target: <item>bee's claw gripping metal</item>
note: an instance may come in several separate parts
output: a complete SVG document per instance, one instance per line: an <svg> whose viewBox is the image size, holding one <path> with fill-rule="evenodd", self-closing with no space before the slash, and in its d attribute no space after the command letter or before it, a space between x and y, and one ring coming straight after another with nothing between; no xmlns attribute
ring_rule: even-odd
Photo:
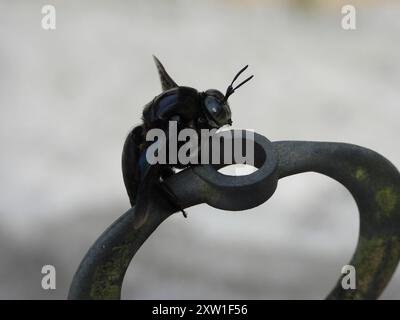
<svg viewBox="0 0 400 320"><path fill-rule="evenodd" d="M327 297L331 299L375 299L379 296L389 281L395 270L400 258L400 175L396 168L385 158L373 151L354 145L339 143L311 142L293 141L271 142L264 137L255 133L255 165L259 170L247 176L225 176L217 171L218 166L210 165L194 166L168 178L165 182L179 199L181 205L185 208L202 203L207 203L214 207L226 210L244 210L260 205L271 197L276 188L278 179L302 172L313 171L329 176L344 185L353 196L358 206L360 217L360 228L359 239L355 253L350 263L357 269L357 290L342 290L340 278L335 287ZM69 293L69 299L120 299L123 279L130 262L137 251L156 228L176 210L157 188L143 186L139 194L137 205L129 210L110 226L97 240L83 259L73 279Z"/></svg>
<svg viewBox="0 0 400 320"><path fill-rule="evenodd" d="M183 214L184 218L187 218L187 214L182 205L181 204L180 200L172 190L169 186L169 185L163 182L161 182L160 187L163 192L165 192L165 193L170 200L171 202L176 208L179 211Z"/></svg>

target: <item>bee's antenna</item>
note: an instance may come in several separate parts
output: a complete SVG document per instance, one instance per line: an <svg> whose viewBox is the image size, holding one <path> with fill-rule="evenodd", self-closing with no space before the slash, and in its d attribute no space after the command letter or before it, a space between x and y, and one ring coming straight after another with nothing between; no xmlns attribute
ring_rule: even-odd
<svg viewBox="0 0 400 320"><path fill-rule="evenodd" d="M234 88L233 89L233 84L238 77L248 68L248 65L247 65L244 67L236 74L231 83L228 87L225 94L224 98L224 102L228 100L229 96L233 94L235 91L237 89L243 85L254 77L254 75L252 75L243 81L238 85Z"/></svg>

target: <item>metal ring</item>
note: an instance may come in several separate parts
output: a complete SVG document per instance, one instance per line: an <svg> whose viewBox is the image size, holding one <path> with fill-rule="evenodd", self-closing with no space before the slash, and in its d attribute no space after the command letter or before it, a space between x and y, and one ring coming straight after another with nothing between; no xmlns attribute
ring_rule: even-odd
<svg viewBox="0 0 400 320"><path fill-rule="evenodd" d="M341 285L341 277L328 298L333 299L374 299L378 297L390 280L398 264L400 257L400 175L396 168L386 159L377 153L362 147L340 143L288 141L272 143L260 135L255 134L256 154L260 155L259 170L249 176L237 177L226 177L217 172L218 166L211 165L192 167L168 178L166 182L181 201L184 208L204 202L216 207L231 210L241 210L250 208L267 200L274 192L278 178L309 171L321 173L331 177L341 183L350 191L358 205L360 216L360 231L359 242L351 263L357 268L357 290L344 290ZM159 224L176 211L152 181L159 181L155 179L149 179L141 187L137 205L128 211L116 221L104 232L90 249L82 261L73 279L69 293L68 299L120 299L123 279L126 271L134 255ZM158 177L155 169L149 174Z"/></svg>
<svg viewBox="0 0 400 320"><path fill-rule="evenodd" d="M229 144L232 146L238 145L238 142L242 144L251 143L254 147L254 165L258 170L248 175L240 176L231 176L222 174L217 170L224 166L224 161L222 151L220 154L221 161L217 164L199 165L190 168L170 177L165 183L172 189L185 207L202 203L206 203L216 208L234 211L244 210L256 207L269 199L276 189L278 178L277 172L278 166L278 158L275 150L272 144L268 139L261 135L256 133L247 134L246 130L232 130L218 134L225 139L220 140L220 150L224 150L224 145ZM235 160L233 155L236 151L232 147L232 160ZM210 161L213 155L213 151L210 147ZM181 187L183 184L185 188Z"/></svg>

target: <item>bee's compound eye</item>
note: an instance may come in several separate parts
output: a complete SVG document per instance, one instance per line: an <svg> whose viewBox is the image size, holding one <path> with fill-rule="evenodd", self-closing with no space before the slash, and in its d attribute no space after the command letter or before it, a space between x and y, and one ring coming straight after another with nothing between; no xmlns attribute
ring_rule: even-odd
<svg viewBox="0 0 400 320"><path fill-rule="evenodd" d="M213 96L207 96L204 101L205 107L207 112L215 122L219 125L223 125L229 117L224 107L224 104Z"/></svg>
<svg viewBox="0 0 400 320"><path fill-rule="evenodd" d="M211 96L207 96L205 100L205 105L207 109L208 112L212 114L218 114L219 111L221 107L220 103L218 100Z"/></svg>

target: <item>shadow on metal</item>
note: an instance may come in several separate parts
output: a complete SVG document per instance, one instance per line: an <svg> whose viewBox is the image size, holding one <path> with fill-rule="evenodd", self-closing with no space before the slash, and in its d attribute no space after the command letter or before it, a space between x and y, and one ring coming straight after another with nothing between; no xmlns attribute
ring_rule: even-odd
<svg viewBox="0 0 400 320"><path fill-rule="evenodd" d="M357 274L357 290L343 290L340 277L327 299L377 299L392 277L400 258L400 175L396 168L385 158L374 151L354 145L341 143L290 141L269 142L264 136L254 133L255 166L259 169L248 176L226 176L217 171L222 166L210 165L201 165L188 168L168 178L165 182L179 198L184 208L204 203L223 210L243 210L255 207L268 200L274 193L279 179L303 172L316 172L329 176L342 184L350 191L358 206L360 217L360 229L358 243L352 259L349 263L355 267ZM164 196L152 179L147 179L139 188L137 205L130 209L112 224L97 240L83 259L73 279L68 296L69 299L120 299L123 280L127 269L136 252L157 227L176 210ZM157 167L153 167L148 175L157 177L159 173ZM234 140L241 136L243 132L235 130L231 135Z"/></svg>

